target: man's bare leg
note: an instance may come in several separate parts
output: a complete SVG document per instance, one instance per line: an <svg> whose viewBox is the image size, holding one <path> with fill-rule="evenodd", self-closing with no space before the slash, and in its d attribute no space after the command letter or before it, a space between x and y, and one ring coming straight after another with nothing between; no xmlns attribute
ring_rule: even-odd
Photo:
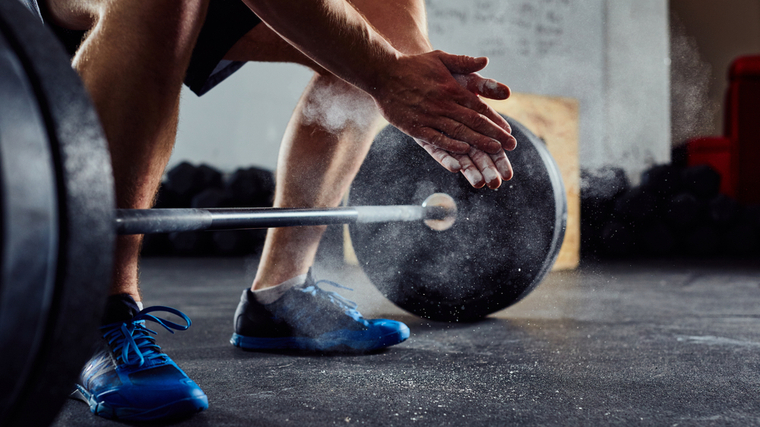
<svg viewBox="0 0 760 427"><path fill-rule="evenodd" d="M228 52L227 59L256 61L295 62L312 67L316 73L298 104L284 135L277 168L277 185L274 203L275 207L333 207L339 205L370 147L377 121L381 117L373 100L366 94L322 69L289 45L267 27L258 26ZM313 263L321 237L327 227L290 227L269 229L253 289L262 289L273 286L307 272ZM426 35L426 23L423 0L397 0L380 2L363 0L352 2L383 35L398 49L406 53L420 53L432 50Z"/></svg>
<svg viewBox="0 0 760 427"><path fill-rule="evenodd" d="M152 204L175 140L180 89L194 44L204 19L208 0L118 0L48 0L49 9L55 23L69 29L90 30L73 61L95 105L109 144L114 172L117 208L150 208ZM138 259L142 236L119 236L117 243L111 294L130 294L136 301L140 301L138 282Z"/></svg>
<svg viewBox="0 0 760 427"><path fill-rule="evenodd" d="M369 133L379 116L371 99L331 75L317 75L310 83L287 128L281 148L278 164L274 205L280 207L331 207L338 206L369 149L373 135ZM261 289L281 283L293 277L306 273L313 263L321 237L327 227L293 227L269 229L253 289ZM355 108L349 112L343 109L349 106Z"/></svg>

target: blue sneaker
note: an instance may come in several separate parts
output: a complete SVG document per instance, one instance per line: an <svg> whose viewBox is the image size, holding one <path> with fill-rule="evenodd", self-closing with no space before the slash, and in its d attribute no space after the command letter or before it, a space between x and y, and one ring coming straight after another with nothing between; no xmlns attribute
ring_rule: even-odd
<svg viewBox="0 0 760 427"><path fill-rule="evenodd" d="M336 293L323 290L319 285L323 283L344 289L350 289L329 281L322 280L315 283L310 271L306 283L289 290L273 303L264 305L258 302L249 288L244 291L236 311L234 321L235 332L230 340L233 345L248 350L283 350L342 351L371 351L401 343L409 337L410 331L406 325L400 322L384 319L366 320L356 309L357 305Z"/></svg>
<svg viewBox="0 0 760 427"><path fill-rule="evenodd" d="M153 336L156 332L146 328L145 323L149 320L157 323L173 333L172 329L185 330L191 325L190 319L180 311L167 307L156 306L143 309L128 321L107 324L102 327L105 348L94 355L83 369L74 397L87 402L94 414L107 418L134 421L183 418L208 408L208 400L205 394L157 345ZM149 312L165 311L183 318L187 325L181 325L155 317Z"/></svg>

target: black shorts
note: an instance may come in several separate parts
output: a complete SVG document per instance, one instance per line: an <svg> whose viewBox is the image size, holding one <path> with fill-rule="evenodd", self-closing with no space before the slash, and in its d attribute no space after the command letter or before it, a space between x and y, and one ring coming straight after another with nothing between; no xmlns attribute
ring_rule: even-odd
<svg viewBox="0 0 760 427"><path fill-rule="evenodd" d="M206 18L193 51L191 60L184 80L186 85L199 96L204 94L243 66L244 62L223 60L224 56L239 39L262 21L240 0L210 0ZM46 22L46 12L42 4L38 4L38 0L21 0L22 3L39 16L41 20L49 26L63 44L70 55L74 55L83 39L85 32L65 29Z"/></svg>

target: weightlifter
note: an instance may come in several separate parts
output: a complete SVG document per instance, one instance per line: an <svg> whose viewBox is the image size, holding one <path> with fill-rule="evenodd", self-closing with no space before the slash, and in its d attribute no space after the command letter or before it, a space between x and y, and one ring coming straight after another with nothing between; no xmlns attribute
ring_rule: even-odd
<svg viewBox="0 0 760 427"><path fill-rule="evenodd" d="M487 60L432 51L426 35L426 18L422 0L203 0L22 0L48 24L65 44L101 118L111 151L118 208L151 208L175 139L181 83L201 96L249 61L292 62L312 68L315 74L296 107L282 141L276 177L275 207L337 207L371 145L373 124L381 116L412 137L449 172L461 172L474 187L496 188L513 174L504 150L512 150L516 143L506 122L476 96L505 100L510 88L475 73L486 66ZM366 320L341 296L321 289L309 272L325 226L270 229L253 285L244 291L235 315L232 344L247 350L280 349L369 351L400 343L409 337L409 329L402 323L384 319ZM103 326L104 348L89 361L80 378L77 394L89 403L93 414L124 420L152 420L187 416L208 407L207 396L159 347L145 325L148 320L173 329L185 328L150 314L166 310L190 321L176 310L165 307L142 308L138 286L138 258L141 236L120 236L118 241L114 279Z"/></svg>

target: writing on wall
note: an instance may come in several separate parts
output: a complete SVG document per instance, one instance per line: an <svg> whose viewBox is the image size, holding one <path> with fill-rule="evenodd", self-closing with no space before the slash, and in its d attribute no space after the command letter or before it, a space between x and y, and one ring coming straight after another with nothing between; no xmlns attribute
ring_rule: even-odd
<svg viewBox="0 0 760 427"><path fill-rule="evenodd" d="M458 33L463 29L470 29L470 44L477 50L469 54L495 58L520 56L526 58L538 59L548 56L561 56L567 52L571 38L566 35L572 31L572 20L567 17L575 11L575 4L578 0L537 0L532 1L474 0L466 3L435 0L426 0L431 38L436 39L450 35L453 28Z"/></svg>

